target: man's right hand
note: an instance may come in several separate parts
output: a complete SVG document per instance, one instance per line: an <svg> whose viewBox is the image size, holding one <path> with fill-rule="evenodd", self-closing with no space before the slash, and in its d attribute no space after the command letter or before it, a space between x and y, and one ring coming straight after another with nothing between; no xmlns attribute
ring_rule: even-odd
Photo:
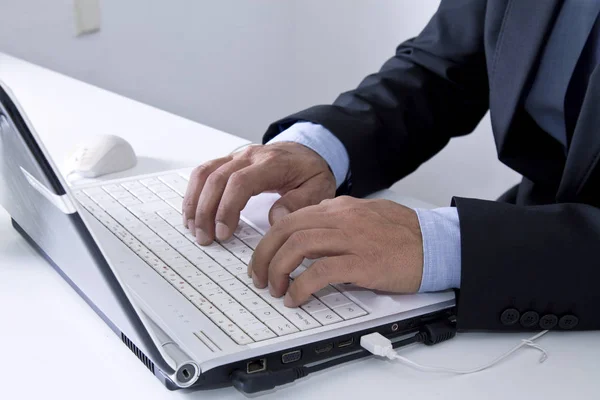
<svg viewBox="0 0 600 400"><path fill-rule="evenodd" d="M230 238L237 226L241 211L252 196L269 191L276 191L282 196L272 207L269 214L269 219L272 225L285 215L304 207L319 204L322 200L334 197L336 189L335 179L326 161L317 153L301 144L290 142L281 142L267 145L255 145L228 156L210 161L194 169L191 175L186 194L183 200L183 215L184 223L195 235L198 242L203 245L209 245L214 239L225 240Z"/></svg>

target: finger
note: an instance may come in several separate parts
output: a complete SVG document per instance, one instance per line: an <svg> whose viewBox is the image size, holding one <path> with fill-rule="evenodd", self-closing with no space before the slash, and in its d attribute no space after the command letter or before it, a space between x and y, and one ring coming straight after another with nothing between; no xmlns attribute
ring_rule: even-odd
<svg viewBox="0 0 600 400"><path fill-rule="evenodd" d="M275 202L270 211L269 216L269 220L272 226L284 216L290 213L305 207L318 204L325 199L335 196L335 185L328 179L323 172L308 180L298 187L289 191L282 196L279 200Z"/></svg>
<svg viewBox="0 0 600 400"><path fill-rule="evenodd" d="M298 276L290 285L284 299L284 304L288 307L296 307L306 302L312 294L324 288L329 284L343 283L346 282L354 283L356 279L355 275L357 270L355 256L349 255L344 256L328 257L316 261L305 271Z"/></svg>
<svg viewBox="0 0 600 400"><path fill-rule="evenodd" d="M193 170L191 174L184 198L183 199L183 206L182 213L184 226L192 229L194 228L193 223L200 194L208 176L215 170L227 162L231 161L232 157L228 156L210 161L201 165Z"/></svg>
<svg viewBox="0 0 600 400"><path fill-rule="evenodd" d="M238 225L241 210L244 208L251 197L266 191L280 189L284 182L286 173L284 168L281 168L272 162L261 162L249 166L232 173L228 180L220 201L216 215L217 231L217 238L220 240L225 240L229 238Z"/></svg>
<svg viewBox="0 0 600 400"><path fill-rule="evenodd" d="M208 245L214 240L215 234L215 219L216 211L222 196L223 192L232 173L247 166L250 162L245 158L237 158L227 163L218 168L209 175L200 194L195 215L195 226L196 238L199 243L203 245Z"/></svg>
<svg viewBox="0 0 600 400"><path fill-rule="evenodd" d="M289 283L289 275L300 265L304 258L314 259L329 256L334 256L346 254L350 251L347 238L339 229L313 229L294 232L275 254L269 266L268 273L268 278L270 290L273 297L280 297L284 295L287 290Z"/></svg>
<svg viewBox="0 0 600 400"><path fill-rule="evenodd" d="M253 282L258 288L263 288L267 285L269 264L281 246L287 241L291 234L297 231L324 228L336 228L335 217L330 214L324 213L322 206L310 206L283 217L278 223L271 227L259 243L256 248L251 261Z"/></svg>

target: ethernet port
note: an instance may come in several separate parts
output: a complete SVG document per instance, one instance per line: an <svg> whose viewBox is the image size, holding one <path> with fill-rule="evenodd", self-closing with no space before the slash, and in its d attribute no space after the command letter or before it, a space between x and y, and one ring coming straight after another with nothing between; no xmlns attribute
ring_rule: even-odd
<svg viewBox="0 0 600 400"><path fill-rule="evenodd" d="M259 359L251 361L247 363L247 373L250 374L265 371L266 369L267 364L266 359L262 358L264 359Z"/></svg>

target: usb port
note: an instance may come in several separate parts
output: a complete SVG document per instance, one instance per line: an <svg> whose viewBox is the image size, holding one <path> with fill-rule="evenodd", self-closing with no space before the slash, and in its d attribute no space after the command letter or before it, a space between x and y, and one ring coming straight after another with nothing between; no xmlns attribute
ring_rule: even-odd
<svg viewBox="0 0 600 400"><path fill-rule="evenodd" d="M342 348L351 346L354 342L354 338L350 338L350 339L343 341L338 342L337 345L338 348Z"/></svg>

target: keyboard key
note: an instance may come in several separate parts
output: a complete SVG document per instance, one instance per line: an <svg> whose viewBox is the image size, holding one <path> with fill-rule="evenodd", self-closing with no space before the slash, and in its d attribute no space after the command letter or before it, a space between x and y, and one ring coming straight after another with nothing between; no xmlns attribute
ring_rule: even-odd
<svg viewBox="0 0 600 400"><path fill-rule="evenodd" d="M135 197L129 192L125 189L119 186L119 189L111 192L108 191L106 186L104 187L103 187L111 196L117 200L126 199L135 199Z"/></svg>
<svg viewBox="0 0 600 400"><path fill-rule="evenodd" d="M240 289L227 291L229 292L228 293L236 299L236 300L241 301L248 299L259 299L259 297L252 291L247 287L244 284L244 287Z"/></svg>
<svg viewBox="0 0 600 400"><path fill-rule="evenodd" d="M144 186L138 181L133 181L131 182L126 182L121 184L121 186L128 190L132 190L144 188Z"/></svg>
<svg viewBox="0 0 600 400"><path fill-rule="evenodd" d="M338 307L334 308L334 311L339 315L345 320L356 318L362 316L367 315L367 312L355 304L353 302L352 304L348 304Z"/></svg>
<svg viewBox="0 0 600 400"><path fill-rule="evenodd" d="M230 308L224 312L232 321L241 326L241 325L252 322L259 322L258 320L254 315L244 308L239 306L238 303L238 307L234 307Z"/></svg>
<svg viewBox="0 0 600 400"><path fill-rule="evenodd" d="M171 209L167 210L164 210L156 212L159 216L171 225L177 224L181 224L182 226L182 220L181 213L180 215L177 211Z"/></svg>
<svg viewBox="0 0 600 400"><path fill-rule="evenodd" d="M213 258L220 264L225 267L239 264L240 260L228 252L227 254L218 254L216 255L210 254L212 258Z"/></svg>
<svg viewBox="0 0 600 400"><path fill-rule="evenodd" d="M352 303L347 297L342 294L338 292L337 293L333 293L320 297L319 296L319 300L329 307L331 308L335 308L344 305Z"/></svg>
<svg viewBox="0 0 600 400"><path fill-rule="evenodd" d="M254 236L252 237L248 237L242 240L249 246L249 247L255 250L258 244L262 238L262 236Z"/></svg>
<svg viewBox="0 0 600 400"><path fill-rule="evenodd" d="M244 244L241 245L243 246L230 249L231 253L245 263L248 264L249 260L252 256L253 252L254 251Z"/></svg>
<svg viewBox="0 0 600 400"><path fill-rule="evenodd" d="M237 324L240 328L248 334L253 331L256 331L264 329L268 329L264 324L254 317L251 318L254 318L250 321L249 321L242 323L238 323L238 322L234 320L233 322Z"/></svg>
<svg viewBox="0 0 600 400"><path fill-rule="evenodd" d="M233 237L229 239L224 241L220 241L219 243L225 248L229 250L234 254L236 253L231 250L240 247L244 248L247 247L241 240L236 238L237 237Z"/></svg>
<svg viewBox="0 0 600 400"><path fill-rule="evenodd" d="M223 312L227 313L227 310L234 308L236 308L240 306L241 305L232 298L228 296L226 297L220 297L213 299L209 298L208 300L212 302L213 304Z"/></svg>
<svg viewBox="0 0 600 400"><path fill-rule="evenodd" d="M159 181L160 180L175 191L181 196L184 196L187 189L187 182L184 178L177 174L170 174L163 176L159 177Z"/></svg>
<svg viewBox="0 0 600 400"><path fill-rule="evenodd" d="M231 279L234 277L230 274L230 273L223 269L221 270L217 270L213 272L210 273L209 276L212 280L218 283L223 287L224 286L220 283Z"/></svg>
<svg viewBox="0 0 600 400"><path fill-rule="evenodd" d="M341 318L334 312L330 310L324 310L322 311L316 312L311 316L314 318L323 325L327 325L342 321L342 318Z"/></svg>
<svg viewBox="0 0 600 400"><path fill-rule="evenodd" d="M269 328L265 327L264 329L255 330L248 333L249 336L255 341L260 341L270 339L276 337L277 337Z"/></svg>
<svg viewBox="0 0 600 400"><path fill-rule="evenodd" d="M163 200L172 207L178 212L181 213L183 205L183 198L179 196L178 197L174 197L166 199Z"/></svg>
<svg viewBox="0 0 600 400"><path fill-rule="evenodd" d="M298 332L298 330L293 324L282 317L277 318L264 321L266 325L279 336L281 336L293 333Z"/></svg>
<svg viewBox="0 0 600 400"><path fill-rule="evenodd" d="M246 285L252 285L253 283L252 277L248 276L247 271L245 271L241 273L236 275L236 277Z"/></svg>
<svg viewBox="0 0 600 400"><path fill-rule="evenodd" d="M141 184L147 187L148 186L156 185L162 183L156 178L146 178L139 181Z"/></svg>
<svg viewBox="0 0 600 400"><path fill-rule="evenodd" d="M284 317L294 324L298 329L303 330L307 330L315 328L321 326L317 321L301 309L290 309L291 311L284 314Z"/></svg>
<svg viewBox="0 0 600 400"><path fill-rule="evenodd" d="M204 297L198 293L194 294L189 294L188 298L194 305L200 309L205 308L211 304ZM216 313L216 308L215 311Z"/></svg>
<svg viewBox="0 0 600 400"><path fill-rule="evenodd" d="M246 226L242 226L240 225L244 222L242 221L241 220L240 224L234 233L235 237L243 241L247 238L253 237L260 236L260 235L256 230L251 227L247 225Z"/></svg>
<svg viewBox="0 0 600 400"><path fill-rule="evenodd" d="M307 312L312 315L313 314L320 311L326 310L329 308L322 303L322 302L317 299L313 297L313 298L306 303L300 306L301 308Z"/></svg>
<svg viewBox="0 0 600 400"><path fill-rule="evenodd" d="M222 314L216 307L207 300L206 302L202 302L198 304L197 305L202 312L210 318L214 317L216 315Z"/></svg>
<svg viewBox="0 0 600 400"><path fill-rule="evenodd" d="M207 293L210 293L211 290L218 288L217 284L204 275L203 276L190 279L189 283L198 291L202 294L206 296Z"/></svg>
<svg viewBox="0 0 600 400"><path fill-rule="evenodd" d="M223 267L232 274L234 275L238 275L244 273L247 275L247 265L241 264L243 263L237 262L239 263Z"/></svg>
<svg viewBox="0 0 600 400"><path fill-rule="evenodd" d="M339 293L337 290L330 285L328 285L314 294L314 296L320 299L320 298L333 293Z"/></svg>
<svg viewBox="0 0 600 400"><path fill-rule="evenodd" d="M144 196L153 195L153 193L148 189L144 187L136 189L134 189L130 190L130 193L136 197L139 197L137 198Z"/></svg>
<svg viewBox="0 0 600 400"><path fill-rule="evenodd" d="M207 261L209 262L204 262L196 265L196 267L206 274L210 274L223 269L219 264L213 261Z"/></svg>
<svg viewBox="0 0 600 400"><path fill-rule="evenodd" d="M253 343L253 340L248 335L238 328L236 332L232 333L228 332L229 335L237 344L242 345Z"/></svg>
<svg viewBox="0 0 600 400"><path fill-rule="evenodd" d="M270 300L266 299L265 299L270 306L274 308L282 314L286 315L284 314L291 312L291 310L295 310L295 308L290 308L284 305L284 297L278 298L271 297Z"/></svg>
<svg viewBox="0 0 600 400"><path fill-rule="evenodd" d="M224 288L227 292L234 291L232 290L246 289L247 288L242 282L237 279L232 277L233 278L226 281L220 282L219 285Z"/></svg>
<svg viewBox="0 0 600 400"><path fill-rule="evenodd" d="M180 197L179 194L174 191L170 190L170 191L161 192L157 193L157 196L161 198L162 200L166 200Z"/></svg>
<svg viewBox="0 0 600 400"><path fill-rule="evenodd" d="M147 188L152 192L156 194L159 193L163 192L167 192L172 191L169 187L164 184L160 182L152 185L148 185Z"/></svg>
<svg viewBox="0 0 600 400"><path fill-rule="evenodd" d="M139 200L143 203L148 203L153 202L160 201L160 198L155 195L156 194L151 193L150 194L138 196L136 196L138 200Z"/></svg>
<svg viewBox="0 0 600 400"><path fill-rule="evenodd" d="M276 311L276 310L269 306L265 306L267 307L260 308L256 310L252 310L252 311L257 318L261 321L265 322L265 321L281 317L281 314Z"/></svg>
<svg viewBox="0 0 600 400"><path fill-rule="evenodd" d="M238 298L233 294L237 292L232 292L231 295L238 300L241 304L243 306L249 310L253 312L260 309L269 307L267 303L262 299L258 298L260 297L254 296L255 297L250 296L246 298Z"/></svg>

